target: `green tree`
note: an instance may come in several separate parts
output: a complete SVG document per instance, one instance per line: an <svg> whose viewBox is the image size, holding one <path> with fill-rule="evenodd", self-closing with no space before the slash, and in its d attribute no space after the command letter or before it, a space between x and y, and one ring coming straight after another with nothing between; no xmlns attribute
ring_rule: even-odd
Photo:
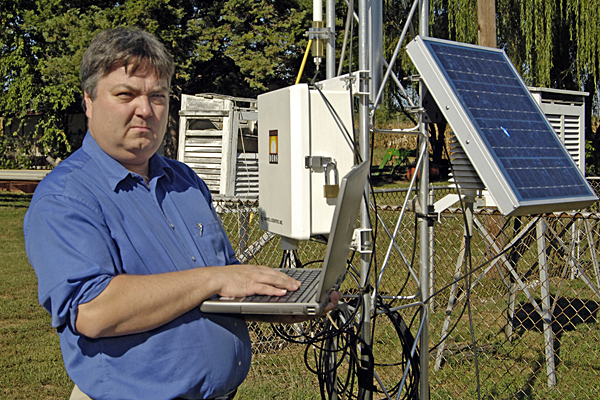
<svg viewBox="0 0 600 400"><path fill-rule="evenodd" d="M583 90L589 93L589 101L586 105L586 133L588 153L588 172L600 173L600 132L593 132L591 124L591 115L599 113L598 107L592 109L593 99L598 99L598 89L600 64L600 0L496 0L498 46L505 50L515 66L528 85L570 90ZM447 29L433 25L435 36L470 43L477 43L477 0L431 0L432 21L446 14L448 22Z"/></svg>
<svg viewBox="0 0 600 400"><path fill-rule="evenodd" d="M243 97L254 97L262 92L294 83L307 42L304 34L310 26L312 1L306 0L124 0L5 0L0 3L0 116L5 127L32 114L38 115L33 133L8 136L4 132L0 138L0 167L30 167L36 158L31 155L65 157L77 146L67 130L68 115L81 110L81 93L78 76L81 57L90 40L99 30L119 26L137 26L156 34L173 54L176 61L168 148L173 156L180 94L211 92ZM496 0L498 43L504 49L529 85L588 91L593 99L598 91L600 26L597 22L600 15L600 0ZM431 0L430 31L432 36L472 43L477 42L477 0ZM390 58L412 2L408 0L385 0L384 5L384 57ZM386 89L383 105L389 113L402 108L403 100L399 90ZM402 61L395 66L396 76L409 76L412 67L404 55ZM600 143L588 124L589 148L600 149ZM338 53L341 49L344 18L338 18ZM344 15L346 4L338 1L338 15ZM351 45L356 63L356 40ZM309 66L306 75L311 77L315 67ZM348 53L343 70L347 71Z"/></svg>
<svg viewBox="0 0 600 400"><path fill-rule="evenodd" d="M313 3L307 0L252 0L248 1L230 0L132 0L120 1L98 0L5 0L0 5L2 28L0 35L0 112L5 126L34 113L39 115L34 132L27 136L22 129L17 136L2 135L0 142L0 167L19 168L31 167L35 160L34 154L65 158L74 148L67 126L67 116L81 109L82 95L79 82L79 64L84 51L95 34L100 30L120 26L136 26L152 32L163 42L174 56L176 67L171 105L170 131L167 154L173 156L180 95L209 92L245 97L253 97L267 90L293 83L306 43L303 33L311 26L308 11Z"/></svg>
<svg viewBox="0 0 600 400"><path fill-rule="evenodd" d="M505 50L527 83L531 85L576 90L583 89L587 81L598 82L600 26L597 22L600 15L600 0L496 0L498 46ZM469 43L477 43L477 0L431 0L431 7L433 36ZM434 23L434 18L447 13L447 30L443 25L440 30Z"/></svg>

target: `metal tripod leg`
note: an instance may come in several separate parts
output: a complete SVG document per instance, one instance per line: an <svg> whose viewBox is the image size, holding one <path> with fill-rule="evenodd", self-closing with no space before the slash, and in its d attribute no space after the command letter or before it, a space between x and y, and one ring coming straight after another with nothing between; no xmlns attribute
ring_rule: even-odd
<svg viewBox="0 0 600 400"><path fill-rule="evenodd" d="M545 346L546 370L548 377L548 386L553 388L556 384L555 352L554 347L554 335L552 329L552 320L549 277L546 248L547 248L545 233L546 231L546 223L544 219L539 219L536 229L537 233L539 268L541 287L541 295L542 311L541 315L543 323L543 327Z"/></svg>
<svg viewBox="0 0 600 400"><path fill-rule="evenodd" d="M585 220L584 223L587 238L593 265L596 282L598 288L600 288L600 268L596 254L596 248L593 236L593 232L589 220Z"/></svg>
<svg viewBox="0 0 600 400"><path fill-rule="evenodd" d="M596 296L600 299L600 288L595 286L589 277L587 273L579 260L573 260L575 264L573 264L576 269L578 274L578 278L582 279L589 288L593 291ZM566 252L569 248L562 238L558 235L553 236L557 242Z"/></svg>
<svg viewBox="0 0 600 400"><path fill-rule="evenodd" d="M453 310L456 298L456 293L458 286L458 279L461 275L460 273L464 260L466 241L464 237L463 237L461 249L456 265L454 276L454 281L451 287L448 305L446 309L446 315L442 330L441 337L444 338L449 328L451 320L451 314ZM440 369L443 357L443 353L445 348L445 339L443 339L438 347L434 369L437 371Z"/></svg>
<svg viewBox="0 0 600 400"><path fill-rule="evenodd" d="M443 352L445 348L445 336L450 326L451 314L456 302L456 292L458 288L458 282L461 275L461 268L464 264L464 261L466 249L469 244L469 240L472 236L473 228L473 209L474 205L472 201L467 200L471 197L465 196L465 202L466 224L462 241L462 245L456 265L453 282L450 293L448 304L446 311L446 317L443 326L441 335L442 339L437 352L435 366L436 372L441 366L443 356Z"/></svg>

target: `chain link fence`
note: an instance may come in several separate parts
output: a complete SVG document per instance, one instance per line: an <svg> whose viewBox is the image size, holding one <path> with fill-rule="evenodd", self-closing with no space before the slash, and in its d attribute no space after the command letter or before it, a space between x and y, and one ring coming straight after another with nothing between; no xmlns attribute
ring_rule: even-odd
<svg viewBox="0 0 600 400"><path fill-rule="evenodd" d="M456 203L431 221L429 250L431 267L430 292L426 301L429 313L429 385L431 399L481 398L486 399L596 399L600 390L600 326L597 313L600 307L599 222L596 206L583 212L505 218L494 209L475 205L472 222L462 210L468 205ZM393 398L402 385L401 398L414 398L418 384L418 349L409 354L419 333L421 319L419 303L419 239L417 218L414 212L401 211L408 190L382 190L375 192L371 216L375 237L369 282L377 290L379 306L371 319L373 349L366 369L374 369L374 376L353 369L344 363L348 355L339 356L337 381L347 380L350 373L359 375L339 397L356 398L359 384L373 382L374 398ZM317 374L319 362L315 346L292 343L282 338L269 323L252 323L250 327L254 356L251 370L238 395L240 399L312 399L322 397ZM278 237L258 228L258 201L215 199L215 206L242 262L277 266L283 259ZM310 268L324 257L325 245L314 240L300 245L297 257ZM455 193L453 187L435 187L434 202ZM354 279L346 279L344 292L356 294L358 285ZM600 181L590 181L598 193ZM305 329L291 325L284 329Z"/></svg>

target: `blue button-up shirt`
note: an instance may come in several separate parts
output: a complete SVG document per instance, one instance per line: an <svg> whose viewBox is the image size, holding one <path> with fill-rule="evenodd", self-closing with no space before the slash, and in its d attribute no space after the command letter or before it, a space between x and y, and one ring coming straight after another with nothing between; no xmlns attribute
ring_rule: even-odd
<svg viewBox="0 0 600 400"><path fill-rule="evenodd" d="M78 305L92 300L104 290L114 276L125 273L143 275L238 263L231 245L213 207L209 189L187 165L155 154L150 160L150 185L146 185L140 176L129 171L103 151L88 132L81 148L55 168L38 186L24 220L25 243L29 260L38 277L39 301L52 316L52 323L59 333L64 362L67 372L80 389L94 399L170 399L182 395L192 398L206 398L223 394L237 387L247 375L250 363L250 341L245 321L236 317L204 314L197 308L154 330L143 333L110 338L90 339L78 333L75 326Z"/></svg>

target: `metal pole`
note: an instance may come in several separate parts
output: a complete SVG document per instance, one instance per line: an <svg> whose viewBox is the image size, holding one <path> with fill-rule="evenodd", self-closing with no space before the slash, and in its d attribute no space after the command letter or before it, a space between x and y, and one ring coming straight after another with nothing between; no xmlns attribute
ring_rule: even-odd
<svg viewBox="0 0 600 400"><path fill-rule="evenodd" d="M421 4L420 11L420 18L419 25L420 35L425 37L429 36L429 0L420 0Z"/></svg>
<svg viewBox="0 0 600 400"><path fill-rule="evenodd" d="M429 308L431 313L435 313L435 300L433 296L435 292L435 269L434 258L435 254L434 237L434 224L432 220L429 226L429 237L430 239L428 247L429 249L429 295L430 299L429 304ZM429 204L432 205L435 203L434 195L434 191L433 187L430 187L429 196Z"/></svg>
<svg viewBox="0 0 600 400"><path fill-rule="evenodd" d="M376 96L382 81L383 71L383 5L381 0L370 0L370 25L369 34L370 58L371 86L371 101L373 102Z"/></svg>
<svg viewBox="0 0 600 400"><path fill-rule="evenodd" d="M327 42L326 53L326 78L329 79L334 78L336 73L336 63L335 40L335 0L326 0L326 26L328 30L329 34L329 38Z"/></svg>
<svg viewBox="0 0 600 400"><path fill-rule="evenodd" d="M546 251L547 250L545 234L546 230L546 224L544 219L540 219L536 226L537 232L538 255L540 276L541 290L542 316L545 345L546 367L548 387L552 387L556 386L556 368L555 363L554 334L552 328L552 307L550 295L550 286Z"/></svg>
<svg viewBox="0 0 600 400"><path fill-rule="evenodd" d="M369 98L370 88L369 58L370 50L368 41L369 35L368 0L359 0L359 68L360 72L359 89L360 93L359 100L359 149L362 159L366 161L370 159L369 148ZM373 368L371 357L372 340L371 333L371 323L372 303L368 291L363 294L363 307L361 336L362 342L361 360L367 372L372 374ZM366 288L370 287L369 281L370 259L369 254L361 254L361 287ZM363 201L360 212L360 223L362 229L370 229L368 204ZM372 400L372 391L362 388L359 392L359 399ZM365 188L365 193L369 193L368 183ZM372 384L372 378L368 384Z"/></svg>
<svg viewBox="0 0 600 400"><path fill-rule="evenodd" d="M390 75L391 75L395 78L394 74L392 69L396 62L402 45L410 26L410 22L412 19L416 10L420 0L415 0L408 15L406 23L404 28L397 43L395 50L391 59L388 64L387 69L382 81L378 83L375 89L379 88L374 97L373 104L374 109L379 105L383 92L384 87ZM397 81L397 85L403 90L404 90L401 84ZM412 104L410 97L405 94L408 100Z"/></svg>
<svg viewBox="0 0 600 400"><path fill-rule="evenodd" d="M419 198L422 212L419 223L420 277L420 286L421 302L428 298L430 290L430 270L429 259L430 255L429 248L430 243L429 226L430 222L427 216L429 205L428 199L429 179L429 159L427 151L422 163ZM429 318L429 308L427 304L421 305L421 318L423 321L423 328L420 340L420 350L421 394L420 399L425 400L429 399L429 387L428 383L429 373L429 328L428 324ZM422 132L419 142L421 148L428 146L427 127L421 120Z"/></svg>
<svg viewBox="0 0 600 400"><path fill-rule="evenodd" d="M419 198L420 200L422 215L419 222L420 256L420 286L421 301L424 301L429 295L430 288L429 287L430 270L429 259L430 255L429 250L429 244L430 240L429 231L429 221L427 217L429 206L429 160L428 143L429 141L427 125L422 122L422 113L419 118L419 122L421 129L421 134L419 144L421 151L425 151L425 156L422 163ZM420 339L420 400L429 400L429 307L424 303L421 307L421 318L423 327ZM429 35L429 4L428 0L421 0L420 17L420 35L425 37ZM420 87L420 106L423 106L424 89L422 84Z"/></svg>

